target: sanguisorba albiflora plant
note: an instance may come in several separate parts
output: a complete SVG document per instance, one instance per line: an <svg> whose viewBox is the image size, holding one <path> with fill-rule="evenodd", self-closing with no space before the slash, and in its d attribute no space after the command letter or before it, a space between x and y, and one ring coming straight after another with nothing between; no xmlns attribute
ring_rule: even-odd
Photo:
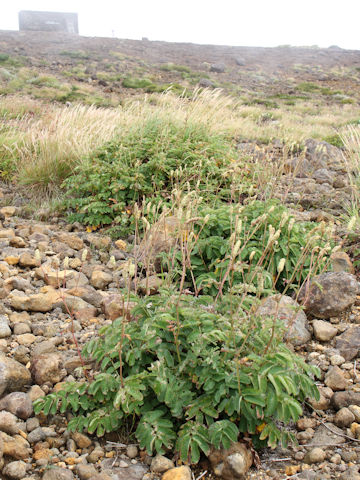
<svg viewBox="0 0 360 480"><path fill-rule="evenodd" d="M296 421L302 412L301 403L306 397L318 397L317 389L311 378L318 370L308 365L281 342L281 335L274 336L266 354L264 352L270 341L271 324L255 317L243 324L235 321L235 329L228 315L219 313L218 309L209 307L210 298L182 295L170 290L158 296L141 300L132 312L135 320L129 321L121 317L101 330L101 337L89 342L83 352L85 356L93 358L98 362L100 371L91 382L68 384L60 391L36 402L36 411L44 410L44 414L69 411L75 415L67 427L71 430L86 430L99 436L121 427L125 417L135 415L138 421L135 434L142 448L146 448L149 453L163 453L174 445L183 459L197 463L201 452L208 453L211 445L228 447L231 442L237 440L241 432L253 435L254 441L263 440L274 448L280 440L285 445L290 435L279 428L277 421L287 422L291 419ZM120 357L124 364L120 375ZM121 335L125 321L125 337Z"/></svg>
<svg viewBox="0 0 360 480"><path fill-rule="evenodd" d="M223 205L214 208L200 207L197 213L201 221L194 225L194 235L189 237L186 250L190 253L187 263L186 285L194 289L195 293L206 293L217 297L230 290L234 295L244 292L264 296L276 290L283 293L296 291L308 277L324 269L326 261L333 246L331 227L322 223L315 225L311 222L297 222L279 201L272 200L265 202L253 201L246 205ZM183 262L181 249L177 249L174 254L179 270ZM280 262L284 263L280 272L278 267ZM170 268L174 270L174 263Z"/></svg>
<svg viewBox="0 0 360 480"><path fill-rule="evenodd" d="M124 299L137 303L130 316L120 317L100 330L100 336L90 341L83 350L83 357L96 360L96 371L91 380L66 384L62 389L35 402L35 411L50 414L69 411L74 415L67 426L71 430L86 430L99 436L120 428L127 417L136 418L136 439L150 453L162 453L173 447L178 451L182 460L197 463L202 452L207 454L211 446L228 446L242 435L251 436L255 445L266 444L274 448L279 442L285 445L292 435L281 426L291 420L296 421L302 413L301 403L307 397L318 398L319 394L313 379L319 372L315 367L308 365L283 342L285 326L275 319L259 318L254 307L260 296L274 291L283 272L287 272L287 281L280 284L285 293L298 278L303 279L319 270L332 250L323 227L307 228L308 238L304 240L288 213L278 205L268 204L256 219L251 218L251 208L259 210L260 204L251 205L243 218L241 208L233 205L228 234L224 236L226 249L220 255L220 261L227 261L217 282L217 294L201 294L194 273L201 263L191 261L202 255L199 249L202 233L207 236L216 223L209 213L193 217L190 206L194 204L189 193L186 201L180 202L178 217L180 224L189 228L180 228L176 248L168 254L168 265L181 261L177 288L170 283L155 295L141 298L124 291ZM236 279L239 272L247 277L242 280ZM138 270L131 266L131 276ZM265 288L268 277L272 284ZM282 257L278 260L278 247ZM210 250L206 255L211 258Z"/></svg>

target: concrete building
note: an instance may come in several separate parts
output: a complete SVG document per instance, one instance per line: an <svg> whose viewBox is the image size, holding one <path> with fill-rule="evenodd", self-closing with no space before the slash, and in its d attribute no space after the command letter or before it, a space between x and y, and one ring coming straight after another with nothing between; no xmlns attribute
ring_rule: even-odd
<svg viewBox="0 0 360 480"><path fill-rule="evenodd" d="M19 11L19 31L38 31L59 32L75 34L78 34L78 17L77 13L53 12L31 11Z"/></svg>

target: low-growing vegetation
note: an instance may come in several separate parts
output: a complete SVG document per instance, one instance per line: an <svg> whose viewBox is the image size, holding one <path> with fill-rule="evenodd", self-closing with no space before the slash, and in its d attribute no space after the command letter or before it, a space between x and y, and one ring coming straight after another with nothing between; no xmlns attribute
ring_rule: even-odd
<svg viewBox="0 0 360 480"><path fill-rule="evenodd" d="M236 83L234 60L212 83L210 63L192 63L190 59L178 58L189 65L171 63L152 65L139 58L111 50L107 58L86 50L61 50L62 72L42 69L41 73L26 59L0 52L0 180L22 187L37 206L50 201L69 222L80 222L91 235L80 233L82 246L96 229L121 240L119 250L75 252L71 267L92 281L87 273L100 262L112 280L101 289L100 299L114 294L119 301L120 313L110 321L104 304L101 328L79 352L73 311L68 310L71 332L81 366L73 372L76 381L63 383L35 402L35 411L46 415L67 414L68 431L86 431L99 437L126 427L128 436L150 454L174 452L181 462L196 463L213 448L227 447L239 440L257 448L283 446L295 440L287 425L300 419L305 399L320 399L316 381L321 372L297 354L302 347L288 336L301 306L296 303L301 288L311 277L330 269L335 247L334 222L359 223L360 199L360 143L357 92L314 80L319 66L294 65L293 76L281 81L253 68L249 62L236 69L236 76L250 80L247 86ZM343 215L336 218L321 211L314 201L311 214L302 212L313 187L326 197L337 181L336 196ZM294 316L290 319L276 313L258 314L270 298L281 301L288 294ZM326 155L335 151L337 163L343 155L348 177L340 169L327 171ZM316 166L316 176L306 185L312 161ZM63 259L64 278L71 260ZM307 139L325 140L337 149ZM94 256L89 269L85 265L90 253ZM315 223L303 219L325 218ZM336 79L345 72L332 72Z"/></svg>
<svg viewBox="0 0 360 480"><path fill-rule="evenodd" d="M184 124L154 117L147 120L142 124L130 129L128 133L117 140L106 145L76 167L72 175L63 183L70 196L67 204L74 212L71 216L71 220L94 226L120 223L125 228L130 219L126 212L133 209L135 203L141 203L144 198L154 198L168 204L173 188L197 187L205 202L214 202L239 196L236 190L244 187L239 176L239 187L235 187L232 176L239 167L233 164L236 153L227 136L210 134L204 126L188 123Z"/></svg>
<svg viewBox="0 0 360 480"><path fill-rule="evenodd" d="M91 58L91 55L88 53L84 51L80 50L75 50L69 51L65 50L60 52L60 55L66 56L73 59L87 60Z"/></svg>
<svg viewBox="0 0 360 480"><path fill-rule="evenodd" d="M360 130L359 125L349 125L344 132L340 135L340 139L345 149L344 160L351 189L351 195L346 206L346 213L345 220L355 219L356 228L360 228L360 218L359 214L360 204L360 180L359 182L360 174Z"/></svg>
<svg viewBox="0 0 360 480"><path fill-rule="evenodd" d="M170 71L180 72L191 73L191 69L187 66L183 65L179 65L171 63L167 63L160 66L160 70L165 71Z"/></svg>
<svg viewBox="0 0 360 480"><path fill-rule="evenodd" d="M75 105L68 107L47 104L44 109L40 100L38 104L34 99L7 95L0 97L0 112L3 108L11 110L13 106L23 105L16 109L16 122L9 123L7 128L16 133L16 143L7 135L1 148L9 152L16 150L16 154L11 155L11 175L22 183L33 187L33 192L51 194L60 192L62 183L72 172L75 167L82 162L87 163L90 155L96 155L93 150L101 149L108 141L125 138L131 130L135 130L154 117L154 109L159 120L182 125L190 123L206 130L207 134L219 135L233 148L237 139L255 140L265 144L270 143L273 138L279 139L286 145L300 143L308 137L323 139L334 135L334 128L340 129L348 124L358 124L359 118L352 105L319 106L315 111L310 103L298 101L295 106L288 107L284 106L270 113L263 105L248 106L222 94L219 90L194 92L189 100L186 96L173 95L172 87L162 95L151 94L144 99L127 100L122 107L108 109ZM79 90L74 85L63 91L57 88L30 86L52 100L54 93L60 102L93 102L101 105L107 102L120 104L115 97L111 98L95 97L92 88ZM10 171L7 165L3 168L0 163L0 170ZM89 130L100 134L88 135ZM273 115L269 120L268 112ZM53 155L54 148L57 153Z"/></svg>
<svg viewBox="0 0 360 480"><path fill-rule="evenodd" d="M150 79L142 78L126 77L122 82L122 86L126 88L139 89L145 88L150 86L154 84L153 83Z"/></svg>
<svg viewBox="0 0 360 480"><path fill-rule="evenodd" d="M73 415L68 428L72 430L86 430L99 436L120 428L126 418L137 418L135 435L140 444L149 453L163 453L175 447L183 461L198 462L202 453L209 454L210 446L227 448L242 434L251 435L256 446L267 444L273 448L280 442L285 446L291 437L287 431L279 428L279 422L296 421L302 413L301 402L308 396L318 398L318 391L310 377L318 373L317 369L307 365L281 342L281 327L275 336L271 336L272 325L256 317L244 318L236 313L232 316L221 314L216 307L211 307L213 299L207 297L193 298L164 291L161 295L139 301L133 312L136 321L128 322L123 316L102 329L100 338L90 341L85 348L84 355L97 361L101 370L94 378L84 382L69 384L59 391L37 401L35 407L37 412L51 413L71 411Z"/></svg>
<svg viewBox="0 0 360 480"><path fill-rule="evenodd" d="M174 448L184 462L197 463L202 454L208 454L211 448L228 447L239 438L250 436L255 447L267 445L274 448L280 443L284 446L294 437L281 424L300 418L304 398L320 398L314 379L320 373L316 367L308 365L283 343L286 326L276 318L257 316L256 309L261 299L278 290L284 292L297 288L297 284L322 269L332 250L330 232L322 225L296 224L284 207L274 202L252 202L244 208L238 205L216 210L204 209L196 190L183 195L179 191L175 201L178 229L173 247L162 255L162 266L173 265L157 295L139 297L129 288L144 268L146 278L151 272L150 251L145 251L145 260L136 256L127 265L125 275L129 286L122 291L124 304L132 304L131 310L101 328L100 336L87 343L82 353L82 361L89 359L96 361L95 374L80 381L66 384L58 391L36 401L34 410L48 414L72 412L69 430L85 430L98 436L117 430L131 417L134 427L133 434L139 443L149 454L162 453ZM202 286L201 267L213 273L215 264L220 273L218 277L210 275ZM135 209L135 218L149 226L148 220ZM149 201L142 210L147 213L153 209ZM151 226L145 239L151 237Z"/></svg>
<svg viewBox="0 0 360 480"><path fill-rule="evenodd" d="M286 209L276 201L251 201L248 205L239 207L235 205L223 205L216 208L201 208L201 218L207 218L206 224L194 228L195 238L193 247L189 249L189 265L186 271L187 286L199 294L200 292L216 296L225 291L241 294L256 294L259 298L278 290L284 293L297 291L301 285L307 278L325 267L331 245L330 237L324 225L316 226L309 222L295 222ZM231 253L238 242L239 246L239 258L236 262ZM178 263L177 271L181 271L182 255L179 251L174 257ZM313 258L311 252L315 249L322 253ZM282 271L278 269L279 262L283 262Z"/></svg>

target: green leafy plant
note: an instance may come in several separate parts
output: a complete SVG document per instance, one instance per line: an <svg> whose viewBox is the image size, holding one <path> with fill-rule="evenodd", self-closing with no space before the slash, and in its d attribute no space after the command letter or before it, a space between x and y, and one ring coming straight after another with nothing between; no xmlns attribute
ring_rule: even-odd
<svg viewBox="0 0 360 480"><path fill-rule="evenodd" d="M194 227L196 242L191 251L187 272L187 286L199 292L216 295L220 288L240 292L247 284L249 293L268 294L274 289L282 291L290 289L295 290L311 274L323 268L331 252L332 241L324 225L315 225L310 222L295 222L285 207L276 200L265 201L254 201L245 206L223 205L214 208L204 207L199 213L201 219L207 218L206 224L201 220ZM178 267L177 271L181 271L183 260L181 252L177 251L175 255ZM232 254L235 243L239 242L238 258L234 259ZM284 262L283 268L279 273L278 268L280 261ZM170 261L165 257L164 267ZM229 273L224 282L225 272ZM232 265L232 272L227 271Z"/></svg>
<svg viewBox="0 0 360 480"><path fill-rule="evenodd" d="M170 120L150 118L144 125L136 127L127 134L103 147L75 168L74 174L65 181L64 186L68 194L67 206L72 209L71 220L94 226L110 224L114 221L125 228L131 224L132 219L129 215L134 204L142 201L144 197L165 201L170 198L173 187L196 188L206 201L220 199L229 199L231 195L231 186L234 179L232 162L235 152L231 141L224 135L209 134L203 125L186 124L182 125Z"/></svg>
<svg viewBox="0 0 360 480"><path fill-rule="evenodd" d="M141 446L150 453L163 453L174 446L184 461L198 462L202 452L207 454L211 446L226 448L243 434L251 435L255 444L266 444L274 448L280 441L284 446L292 436L281 428L281 422L296 421L302 413L301 402L307 397L319 398L319 393L311 377L319 374L318 369L306 363L282 343L283 327L277 324L275 336L271 334L272 326L260 318L220 313L215 306L208 308L213 299L206 297L195 298L168 290L160 295L139 300L132 312L133 321L120 318L102 328L100 337L92 340L84 347L83 356L97 361L98 373L87 381L67 384L59 391L37 400L34 411L49 414L71 412L73 416L68 425L69 430L86 430L99 436L118 429L129 415L137 419L135 435Z"/></svg>

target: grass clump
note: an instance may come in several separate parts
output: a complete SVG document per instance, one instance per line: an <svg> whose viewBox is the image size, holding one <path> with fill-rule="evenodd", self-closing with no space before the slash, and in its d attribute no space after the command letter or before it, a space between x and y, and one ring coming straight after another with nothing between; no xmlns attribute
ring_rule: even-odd
<svg viewBox="0 0 360 480"><path fill-rule="evenodd" d="M13 57L8 54L4 53L0 53L0 63L7 67L8 68L12 68L13 70L17 68L23 67L26 63L26 58L22 56L17 56Z"/></svg>
<svg viewBox="0 0 360 480"><path fill-rule="evenodd" d="M6 125L8 120L18 120L14 123L18 128L16 129L20 130L20 126L25 123L30 117L41 115L42 112L44 112L44 108L42 104L28 97L12 96L9 95L1 98L0 105L0 117L3 122L3 129L6 129ZM10 127L10 121L9 124Z"/></svg>
<svg viewBox="0 0 360 480"><path fill-rule="evenodd" d="M347 173L351 190L351 196L346 206L346 220L353 224L351 229L360 229L360 217L359 213L360 209L360 127L359 123L354 125L348 125L341 135L341 139L343 143L345 152L344 157Z"/></svg>
<svg viewBox="0 0 360 480"><path fill-rule="evenodd" d="M0 178L4 181L9 181L12 177L16 171L16 152L18 145L21 140L14 131L8 131L2 127L0 130Z"/></svg>
<svg viewBox="0 0 360 480"><path fill-rule="evenodd" d="M29 186L36 191L37 196L41 195L50 196L59 193L61 183L72 173L73 169L83 156L112 138L118 130L117 120L119 115L116 110L110 111L100 108L78 105L70 108L60 109L55 107L48 109L47 114L32 124L24 131L22 145L18 147L16 152L18 173L17 179L21 184Z"/></svg>

